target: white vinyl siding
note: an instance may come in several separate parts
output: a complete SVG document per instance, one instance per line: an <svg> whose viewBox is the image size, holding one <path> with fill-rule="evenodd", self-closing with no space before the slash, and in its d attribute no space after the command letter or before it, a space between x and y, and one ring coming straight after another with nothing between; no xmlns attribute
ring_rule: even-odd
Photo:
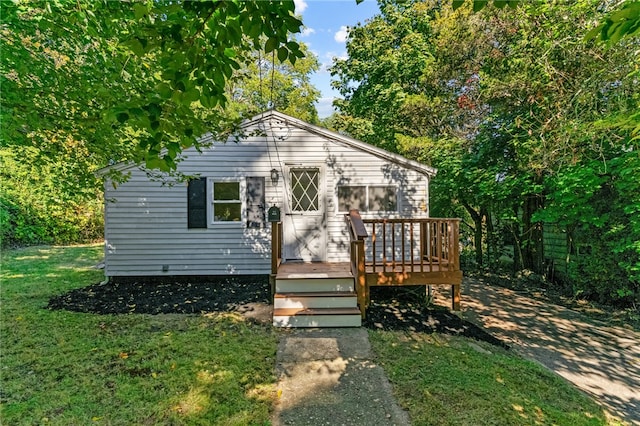
<svg viewBox="0 0 640 426"><path fill-rule="evenodd" d="M187 228L187 183L179 182L167 185L149 180L144 172L130 167L131 179L114 189L110 182L105 182L105 201L106 276L264 274L270 273L271 226L247 227L245 195L240 194L243 216L241 221L216 223L211 220L206 229ZM200 154L193 149L186 150L177 170L185 174L207 177L210 195L213 182L240 182L242 187L249 177L264 177L264 210L274 205L283 208L284 198L290 196L285 180L285 164L305 166L323 164L323 199L318 201L325 210L327 234L327 262L349 262L348 236L343 213L338 208L338 186L396 187L396 212L364 212L363 217L428 217L428 175L368 152L364 152L337 140L331 140L308 130L291 125L287 137L282 139L260 136L259 132L238 142L214 143ZM276 186L271 181L271 171L274 167L281 176ZM258 129L258 124L245 130L248 135ZM163 273L163 265L167 265L169 270Z"/></svg>

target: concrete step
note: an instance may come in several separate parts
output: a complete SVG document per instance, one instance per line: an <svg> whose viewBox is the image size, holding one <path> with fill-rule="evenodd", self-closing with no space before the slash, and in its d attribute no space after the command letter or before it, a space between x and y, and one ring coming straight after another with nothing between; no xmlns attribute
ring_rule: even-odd
<svg viewBox="0 0 640 426"><path fill-rule="evenodd" d="M361 327L361 321L360 311L356 308L323 308L285 309L281 308L279 309L274 309L273 318L273 325L276 327L290 328L291 327Z"/></svg>
<svg viewBox="0 0 640 426"><path fill-rule="evenodd" d="M326 308L350 308L357 307L357 296L355 292L291 292L289 293L276 293L274 297L274 309Z"/></svg>
<svg viewBox="0 0 640 426"><path fill-rule="evenodd" d="M312 277L281 278L276 276L275 289L276 293L292 293L315 292L354 292L354 279L351 277L325 278Z"/></svg>

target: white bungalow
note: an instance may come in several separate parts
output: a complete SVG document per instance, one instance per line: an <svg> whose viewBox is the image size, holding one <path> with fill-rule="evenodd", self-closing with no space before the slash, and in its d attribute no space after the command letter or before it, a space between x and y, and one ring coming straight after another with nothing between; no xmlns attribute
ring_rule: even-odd
<svg viewBox="0 0 640 426"><path fill-rule="evenodd" d="M202 153L187 149L177 169L184 174L198 177L184 183L169 185L149 179L146 172L135 166L120 166L131 178L115 187L108 181L105 183L105 273L108 278L126 276L226 275L226 274L271 274L276 279L274 321L278 326L359 325L360 314L365 315L369 285L449 284L459 292L461 274L457 257L457 221L429 219L429 181L437 172L433 168L275 111L265 112L247 121L242 126L248 136L238 141L213 142ZM300 301L301 286L314 293L343 293L344 307L333 307L334 315L327 315L332 307ZM303 268L313 268L311 278L340 278L351 283L350 289L342 284L306 286L294 277L302 278ZM362 271L357 272L357 242L370 243L362 248ZM348 309L351 320L345 323L334 309ZM362 288L355 293L354 282L360 280Z"/></svg>

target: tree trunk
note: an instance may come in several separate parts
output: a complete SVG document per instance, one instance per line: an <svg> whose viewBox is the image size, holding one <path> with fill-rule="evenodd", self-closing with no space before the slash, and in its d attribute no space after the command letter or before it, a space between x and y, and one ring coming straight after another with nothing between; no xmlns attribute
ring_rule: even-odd
<svg viewBox="0 0 640 426"><path fill-rule="evenodd" d="M487 250L487 256L488 264L490 265L494 264L498 261L499 257L497 245L497 240L494 227L493 220L491 212L488 208L484 207L480 210L485 219L487 234L486 240Z"/></svg>
<svg viewBox="0 0 640 426"><path fill-rule="evenodd" d="M482 215L473 208L468 204L463 202L462 204L469 213L474 223L474 236L475 254L476 262L478 266L483 266L483 250L482 245L483 241L483 236Z"/></svg>
<svg viewBox="0 0 640 426"><path fill-rule="evenodd" d="M511 222L510 227L513 239L513 275L523 268L522 259L521 241L520 232L520 228L517 220ZM513 208L514 213L514 217L517 218L519 213L519 209L517 205L514 205Z"/></svg>
<svg viewBox="0 0 640 426"><path fill-rule="evenodd" d="M532 215L543 206L543 196L539 194L530 194L526 196L523 208L522 222L523 224L523 232L521 244L522 249L523 263L524 268L529 269L536 273L540 274L544 273L543 229L541 222L532 222Z"/></svg>

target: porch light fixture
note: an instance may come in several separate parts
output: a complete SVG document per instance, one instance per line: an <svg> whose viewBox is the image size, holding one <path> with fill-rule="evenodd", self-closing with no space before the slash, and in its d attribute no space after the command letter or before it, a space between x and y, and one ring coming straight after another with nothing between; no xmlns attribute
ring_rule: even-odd
<svg viewBox="0 0 640 426"><path fill-rule="evenodd" d="M272 183L274 186L278 184L279 178L279 173L277 169L273 168L270 173L270 175Z"/></svg>

